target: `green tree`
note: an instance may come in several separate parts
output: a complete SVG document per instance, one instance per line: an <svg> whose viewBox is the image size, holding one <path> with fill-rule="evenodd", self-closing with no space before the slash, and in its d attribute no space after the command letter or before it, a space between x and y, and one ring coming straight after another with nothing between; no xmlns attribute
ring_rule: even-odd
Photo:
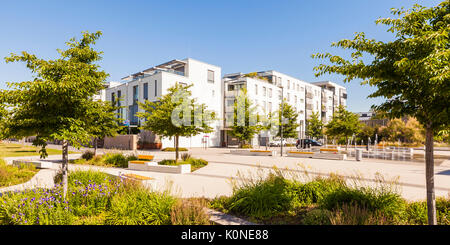
<svg viewBox="0 0 450 245"><path fill-rule="evenodd" d="M139 105L145 112L136 113L138 117L145 120L144 124L141 127L141 129L148 130L162 137L174 138L175 144L175 158L177 162L179 158L179 137L191 137L199 134L212 132L212 127L209 126L215 118L215 112L207 110L206 105L197 103L195 98L191 98L192 94L189 88L193 85L185 85L178 83L168 89L168 93L162 96L158 101L152 102L147 100L145 103L139 103Z"/></svg>
<svg viewBox="0 0 450 245"><path fill-rule="evenodd" d="M375 128L371 127L371 126L363 124L361 124L361 128L360 132L356 135L356 142L360 142L361 140L366 141L368 141L369 136L373 141L375 138L375 132L376 132Z"/></svg>
<svg viewBox="0 0 450 245"><path fill-rule="evenodd" d="M239 146L241 147L251 141L255 134L256 134L262 129L258 123L258 116L256 112L256 108L248 97L246 88L240 90L238 95L235 100L233 114L232 125L230 125L231 131L229 131L230 135L239 139Z"/></svg>
<svg viewBox="0 0 450 245"><path fill-rule="evenodd" d="M319 113L317 112L313 112L310 119L307 120L307 129L306 134L311 137L314 138L318 139L318 138L322 137L324 124L319 118Z"/></svg>
<svg viewBox="0 0 450 245"><path fill-rule="evenodd" d="M121 118L117 118L117 111L119 107L109 102L98 101L98 102L92 105L93 106L92 110L88 110L86 116L86 120L91 127L89 129L90 134L94 135L94 153L96 156L97 148L97 143L98 139L102 139L106 137L112 137L116 135L120 128L120 123L122 120Z"/></svg>
<svg viewBox="0 0 450 245"><path fill-rule="evenodd" d="M298 133L297 128L298 128L300 124L298 122L298 114L294 107L293 106L289 104L284 100L279 106L278 115L278 122L279 128L278 132L276 136L281 138L281 129L283 132L283 138L296 138L298 137Z"/></svg>
<svg viewBox="0 0 450 245"><path fill-rule="evenodd" d="M326 125L326 135L336 138L342 137L345 138L346 148L348 147L348 138L353 136L354 134L358 134L362 127L359 121L359 117L357 114L347 111L343 106L339 106L338 109L333 116L331 121Z"/></svg>
<svg viewBox="0 0 450 245"><path fill-rule="evenodd" d="M434 185L434 170L433 137L440 130L448 128L450 123L450 108L447 103L450 99L450 74L449 70L450 42L449 32L450 28L450 1L444 1L437 6L428 8L416 4L409 10L399 9L392 9L392 14L398 18L379 18L376 23L388 26L388 32L395 34L394 40L386 42L366 38L364 33L357 33L353 40L344 39L331 46L354 50L351 54L351 60L329 54L315 54L312 58L327 59L332 65L322 64L315 68L317 76L328 73L337 73L345 76L346 82L356 79L363 79L362 84L368 84L378 89L368 97L385 97L387 101L373 108L386 112L392 118L399 118L406 115L413 116L426 128L426 177L428 224L436 224L436 207ZM362 58L368 58L364 62Z"/></svg>
<svg viewBox="0 0 450 245"><path fill-rule="evenodd" d="M62 156L63 160L61 169L62 173L64 197L67 193L68 146L81 147L82 143L87 145L92 136L92 120L86 120L87 115L99 115L102 108L99 103L92 100L93 96L103 89L103 82L108 75L94 62L100 61L102 52L97 52L91 47L101 35L101 32L92 33L84 32L82 38L78 42L74 37L67 42L68 50L58 50L61 57L54 60L39 59L34 55L24 52L20 55L12 54L4 59L8 62L24 62L34 75L34 80L8 84L11 90L0 90L0 103L10 110L10 115L7 120L2 123L7 129L7 134L3 137L16 137L37 136L34 145L41 146L41 158L47 155L45 149L47 140L62 140Z"/></svg>

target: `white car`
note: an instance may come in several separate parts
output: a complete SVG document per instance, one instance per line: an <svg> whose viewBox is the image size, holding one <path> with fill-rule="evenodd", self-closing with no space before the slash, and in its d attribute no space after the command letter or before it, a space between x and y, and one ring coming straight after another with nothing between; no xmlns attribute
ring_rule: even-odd
<svg viewBox="0 0 450 245"><path fill-rule="evenodd" d="M277 147L281 146L281 139L276 139L272 141L270 141L269 146L271 147L275 147L279 146ZM286 143L286 139L283 139L283 146L286 146L287 142Z"/></svg>

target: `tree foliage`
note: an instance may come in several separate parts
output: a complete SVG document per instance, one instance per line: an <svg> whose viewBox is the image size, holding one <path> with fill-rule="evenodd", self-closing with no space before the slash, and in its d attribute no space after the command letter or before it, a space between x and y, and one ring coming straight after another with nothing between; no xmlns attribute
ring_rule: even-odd
<svg viewBox="0 0 450 245"><path fill-rule="evenodd" d="M207 105L197 103L195 98L191 98L192 94L189 88L193 85L185 85L178 83L168 89L168 93L164 95L157 101L153 102L148 100L143 103L139 103L139 106L146 112L140 112L136 115L146 121L141 128L145 130L149 130L163 138L166 137L170 139L175 138L176 158L178 161L178 141L179 137L191 137L199 134L212 132L212 127L209 126L216 119L215 112L207 110Z"/></svg>
<svg viewBox="0 0 450 245"><path fill-rule="evenodd" d="M373 107L377 110L386 112L390 118L399 118L408 115L416 118L426 129L426 145L425 154L426 164L427 198L429 224L436 224L436 216L434 182L433 138L439 131L448 129L450 125L450 108L448 104L450 100L450 1L446 0L434 7L427 8L416 4L410 10L398 9L392 9L391 13L399 18L379 18L376 23L388 26L388 32L394 33L394 40L386 42L366 38L363 32L357 33L353 39L345 39L331 45L335 47L353 50L351 54L351 61L329 53L312 55L312 58L327 59L331 64L322 64L315 68L316 76L331 73L343 74L346 82L356 79L363 79L362 84L368 84L378 89L368 97L383 97L387 100L379 105ZM362 59L365 53L370 62L365 63Z"/></svg>
<svg viewBox="0 0 450 245"><path fill-rule="evenodd" d="M318 139L318 138L322 137L323 133L324 124L319 118L319 113L317 112L313 112L310 119L307 120L307 127L306 134L311 137L314 138Z"/></svg>
<svg viewBox="0 0 450 245"><path fill-rule="evenodd" d="M258 115L256 111L256 108L248 97L246 88L240 90L238 95L236 98L233 109L233 113L232 124L230 125L231 131L229 131L230 135L239 139L241 146L251 141L255 134L256 134L262 129L259 124Z"/></svg>
<svg viewBox="0 0 450 245"><path fill-rule="evenodd" d="M58 50L60 58L53 60L40 59L35 56L24 51L20 55L12 54L4 59L8 62L24 62L34 76L34 80L12 83L8 83L10 90L0 90L0 102L8 111L1 124L5 129L3 137L13 137L20 138L28 136L37 136L33 144L41 146L41 156L46 157L45 145L48 140L63 140L63 171L65 187L67 187L67 150L68 144L78 147L88 143L91 138L98 132L95 128L99 127L96 121L101 114L103 123L111 119L103 114L105 109L102 103L91 99L103 88L103 83L108 74L100 70L100 66L94 62L100 61L102 52L96 51L91 47L101 35L101 32L90 33L84 32L81 40L71 39L67 42L68 50Z"/></svg>
<svg viewBox="0 0 450 245"><path fill-rule="evenodd" d="M360 124L358 115L354 113L348 111L341 105L335 113L332 118L330 122L325 126L327 135L333 138L337 138L344 137L346 143L349 137L351 137L355 134L357 134L360 132L362 125Z"/></svg>
<svg viewBox="0 0 450 245"><path fill-rule="evenodd" d="M298 121L298 114L294 107L293 106L289 104L284 100L279 106L278 115L278 122L279 128L278 132L276 136L279 137L281 136L281 128L283 131L283 138L296 138L298 137L298 133L297 129L300 125Z"/></svg>

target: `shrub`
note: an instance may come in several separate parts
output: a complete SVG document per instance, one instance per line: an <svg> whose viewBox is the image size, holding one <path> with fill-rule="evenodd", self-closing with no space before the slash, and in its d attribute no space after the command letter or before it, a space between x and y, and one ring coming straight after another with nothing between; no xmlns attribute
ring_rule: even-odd
<svg viewBox="0 0 450 245"><path fill-rule="evenodd" d="M93 151L88 150L84 152L83 153L81 157L81 158L86 160L87 161L91 160L95 155Z"/></svg>
<svg viewBox="0 0 450 245"><path fill-rule="evenodd" d="M126 192L121 192L114 196L111 201L111 207L105 219L105 224L110 225L169 225L171 222L170 214L172 207L175 203L175 199L166 193L161 193L151 192L147 189L141 186L137 186Z"/></svg>
<svg viewBox="0 0 450 245"><path fill-rule="evenodd" d="M177 150L173 147L168 147L160 150L163 151L170 152L174 152ZM188 150L187 148L179 147L178 150L181 151L188 151Z"/></svg>
<svg viewBox="0 0 450 245"><path fill-rule="evenodd" d="M0 224L11 225L67 225L72 223L75 218L70 209L68 202L63 200L61 192L62 192L62 186L57 186L51 190L47 189L36 189L17 192L4 193L0 198L1 205L0 208Z"/></svg>
<svg viewBox="0 0 450 245"><path fill-rule="evenodd" d="M183 153L182 155L181 153L181 158L184 162L185 161L191 158L191 154L187 153Z"/></svg>
<svg viewBox="0 0 450 245"><path fill-rule="evenodd" d="M208 163L206 160L198 158L189 158L185 161L181 160L177 162L175 160L165 159L157 163L160 165L173 165L190 164L191 166L191 171L194 171L198 169L207 165Z"/></svg>
<svg viewBox="0 0 450 245"><path fill-rule="evenodd" d="M241 147L241 148L246 149L252 149L253 148L252 145L247 144L243 144Z"/></svg>
<svg viewBox="0 0 450 245"><path fill-rule="evenodd" d="M291 191L294 184L290 181L282 177L271 174L266 180L255 183L250 183L233 190L233 194L224 207L234 213L258 219L265 219L281 212L289 210L293 195Z"/></svg>
<svg viewBox="0 0 450 245"><path fill-rule="evenodd" d="M0 160L0 187L10 186L13 185L20 184L26 182L32 178L39 170L38 170L31 164L27 164L25 163L18 166L8 165L1 159Z"/></svg>
<svg viewBox="0 0 450 245"><path fill-rule="evenodd" d="M386 191L385 192L370 188L350 188L347 187L343 188L339 188L325 196L320 203L320 207L330 210L337 209L345 205L351 206L355 206L366 209L371 212L375 212L379 211L388 217L399 218L405 210L406 204L405 202L398 194Z"/></svg>
<svg viewBox="0 0 450 245"><path fill-rule="evenodd" d="M302 223L306 225L331 225L330 216L331 218L331 212L327 210L323 209L314 209L310 211L303 217Z"/></svg>
<svg viewBox="0 0 450 245"><path fill-rule="evenodd" d="M109 164L113 166L123 168L127 168L128 166L128 161L132 160L136 160L138 159L134 156L124 156L123 154L119 153L112 153L104 155L103 160L104 163Z"/></svg>
<svg viewBox="0 0 450 245"><path fill-rule="evenodd" d="M171 214L171 221L172 225L206 225L210 224L210 216L206 213L205 209L206 205L206 202L198 199L194 199L188 200L184 199L179 201L172 207Z"/></svg>
<svg viewBox="0 0 450 245"><path fill-rule="evenodd" d="M393 224L392 218L386 218L382 212L378 211L372 211L364 207L357 205L353 205L343 204L342 206L336 209L329 215L331 224L334 225L382 225Z"/></svg>
<svg viewBox="0 0 450 245"><path fill-rule="evenodd" d="M408 203L406 209L404 218L405 222L409 224L426 225L428 222L427 209L427 205L425 201L416 202ZM450 225L450 198L446 198L438 197L436 200L436 207L437 223L440 225Z"/></svg>

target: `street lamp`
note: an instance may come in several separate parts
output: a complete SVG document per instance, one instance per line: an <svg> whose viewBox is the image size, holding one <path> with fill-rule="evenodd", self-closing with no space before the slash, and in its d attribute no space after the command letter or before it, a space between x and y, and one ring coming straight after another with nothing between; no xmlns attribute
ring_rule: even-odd
<svg viewBox="0 0 450 245"><path fill-rule="evenodd" d="M281 88L281 109L280 107L281 112L280 121L281 119L280 132L281 140L280 145L281 149L280 150L280 156L283 156L283 110L284 108L283 104L284 100L283 86L281 85L279 85L279 88Z"/></svg>

